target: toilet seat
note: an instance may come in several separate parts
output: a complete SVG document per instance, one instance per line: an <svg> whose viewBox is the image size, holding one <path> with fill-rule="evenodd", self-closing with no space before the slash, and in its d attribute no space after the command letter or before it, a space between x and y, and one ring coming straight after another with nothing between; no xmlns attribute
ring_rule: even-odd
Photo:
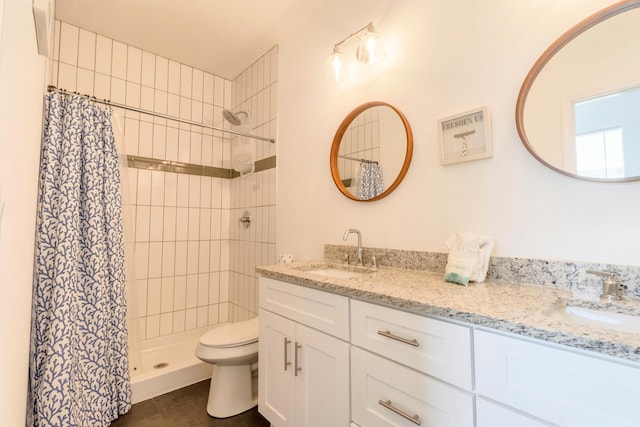
<svg viewBox="0 0 640 427"><path fill-rule="evenodd" d="M224 348L244 346L258 341L259 328L258 317L251 319L252 320L226 324L218 326L201 336L200 341L200 345L210 348Z"/></svg>

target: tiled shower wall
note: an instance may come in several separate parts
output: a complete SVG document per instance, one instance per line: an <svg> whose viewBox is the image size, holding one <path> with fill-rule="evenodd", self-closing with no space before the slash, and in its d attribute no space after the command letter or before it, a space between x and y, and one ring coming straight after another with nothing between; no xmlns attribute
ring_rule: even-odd
<svg viewBox="0 0 640 427"><path fill-rule="evenodd" d="M275 168L242 177L229 179L150 170L128 168L129 191L126 213L135 225L131 244L135 246L135 276L134 291L129 306L138 319L137 335L147 339L193 330L229 320L245 319L257 313L257 292L254 268L257 263L275 263ZM232 81L56 20L54 53L50 83L61 88L168 115L220 127L231 127L222 120L222 108L240 106L252 114L255 134L275 138L276 128L275 88L277 73L277 47L267 53ZM230 169L230 135L200 127L128 111L115 112L121 116L126 154L220 168ZM238 230L237 211L249 208L255 212L250 229ZM256 159L275 156L275 147L268 142L256 141Z"/></svg>
<svg viewBox="0 0 640 427"><path fill-rule="evenodd" d="M357 116L351 123L345 131L338 154L358 159L364 159L374 161L380 161L380 107L372 107ZM338 164L341 178L346 180L354 178L354 171L358 162L353 160L338 157Z"/></svg>

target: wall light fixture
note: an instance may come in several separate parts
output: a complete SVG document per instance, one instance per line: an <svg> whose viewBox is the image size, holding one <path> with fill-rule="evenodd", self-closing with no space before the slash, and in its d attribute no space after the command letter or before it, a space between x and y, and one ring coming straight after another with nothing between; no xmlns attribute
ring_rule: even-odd
<svg viewBox="0 0 640 427"><path fill-rule="evenodd" d="M334 45L333 51L328 59L327 64L331 77L338 81L344 80L349 75L347 66L344 55L341 52L340 47L347 42L355 38L359 39L356 55L358 62L365 64L373 64L382 61L385 56L383 45L381 40L372 23L371 22ZM364 32L361 38L357 36Z"/></svg>

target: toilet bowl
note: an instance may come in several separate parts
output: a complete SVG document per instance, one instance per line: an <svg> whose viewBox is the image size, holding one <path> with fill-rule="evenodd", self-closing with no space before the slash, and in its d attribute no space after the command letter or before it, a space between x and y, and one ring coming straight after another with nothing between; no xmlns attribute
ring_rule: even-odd
<svg viewBox="0 0 640 427"><path fill-rule="evenodd" d="M219 325L202 335L195 351L195 355L202 361L213 364L213 369L207 407L208 414L217 418L227 418L248 410L257 405L257 394L253 394L252 379L252 366L258 361L258 316L250 320Z"/></svg>

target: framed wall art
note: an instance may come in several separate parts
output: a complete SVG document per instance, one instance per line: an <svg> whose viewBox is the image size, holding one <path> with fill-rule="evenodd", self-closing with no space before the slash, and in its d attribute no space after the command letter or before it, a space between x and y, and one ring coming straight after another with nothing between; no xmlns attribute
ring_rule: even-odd
<svg viewBox="0 0 640 427"><path fill-rule="evenodd" d="M455 115L438 120L440 144L441 164L445 165L455 163L492 157L493 153L491 130L490 116L488 107L484 106Z"/></svg>

